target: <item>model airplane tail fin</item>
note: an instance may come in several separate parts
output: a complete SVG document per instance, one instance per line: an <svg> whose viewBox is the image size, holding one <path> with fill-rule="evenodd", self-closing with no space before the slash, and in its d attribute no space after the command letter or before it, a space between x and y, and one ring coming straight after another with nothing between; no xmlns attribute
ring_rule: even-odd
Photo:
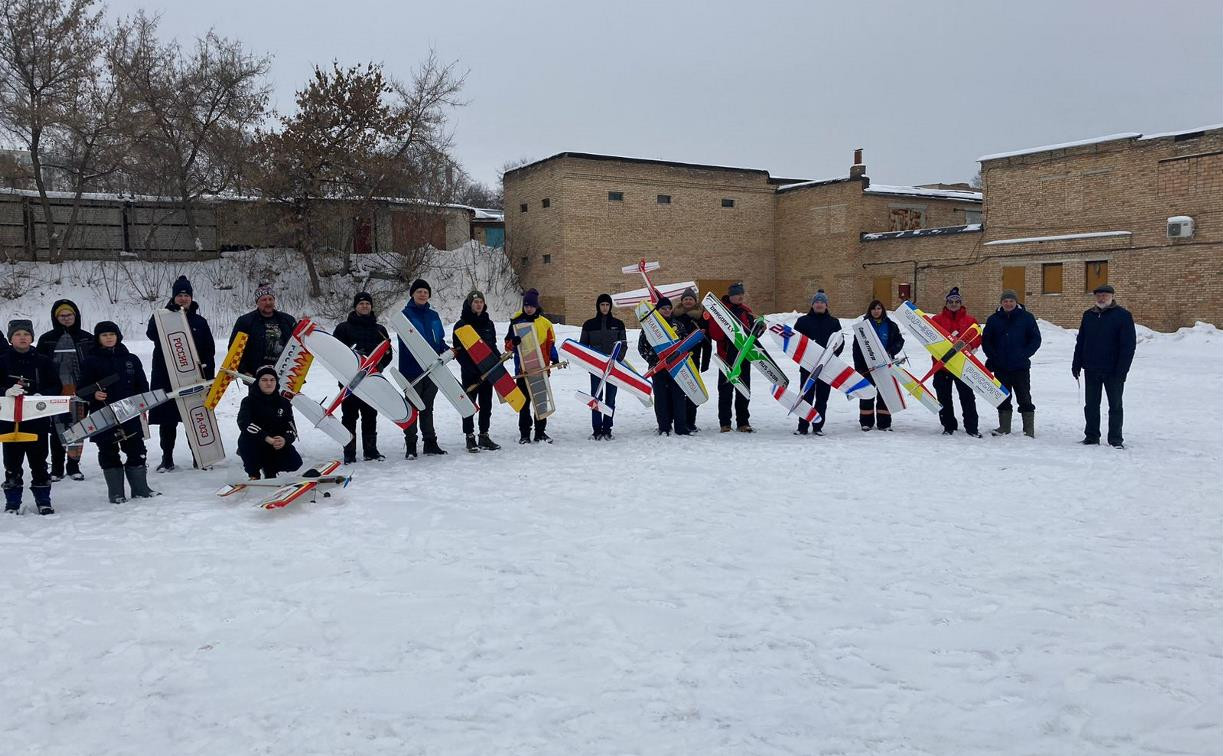
<svg viewBox="0 0 1223 756"><path fill-rule="evenodd" d="M598 411L602 414L610 417L613 413L613 409L604 402L597 398L581 391L575 391L575 397L593 411Z"/></svg>

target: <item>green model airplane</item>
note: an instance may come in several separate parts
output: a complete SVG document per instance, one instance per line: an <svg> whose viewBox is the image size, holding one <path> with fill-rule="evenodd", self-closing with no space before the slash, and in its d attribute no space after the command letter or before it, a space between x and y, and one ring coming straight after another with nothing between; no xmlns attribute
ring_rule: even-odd
<svg viewBox="0 0 1223 756"><path fill-rule="evenodd" d="M732 365L718 364L727 381L746 397L750 397L749 391L741 379L745 363L754 365L771 384L784 387L788 385L788 378L759 341L760 337L768 328L768 322L762 317L756 319L750 331L746 330L741 323L713 293L707 293L702 303L705 309L731 341L737 353Z"/></svg>

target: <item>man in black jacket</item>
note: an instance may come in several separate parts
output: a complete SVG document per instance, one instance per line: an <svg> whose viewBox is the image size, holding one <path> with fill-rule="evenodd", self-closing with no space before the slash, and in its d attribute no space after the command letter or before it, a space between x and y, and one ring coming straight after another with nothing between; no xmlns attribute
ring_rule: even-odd
<svg viewBox="0 0 1223 756"><path fill-rule="evenodd" d="M172 296L165 308L172 311L181 310L185 313L204 379L215 378L215 342L209 323L199 312L199 305L193 300L193 288L187 276L178 276L172 287ZM173 455L176 442L178 424L182 422L176 401L170 401L153 408L148 412L148 422L159 426L159 444L162 451L162 459L156 469L159 473L175 470ZM154 317L150 316L146 329L146 336L154 345L150 371L150 385L152 389L171 390L169 375Z"/></svg>
<svg viewBox="0 0 1223 756"><path fill-rule="evenodd" d="M709 367L713 343L709 337L709 321L704 318L704 309L699 303L696 289L689 287L681 295L679 307L675 311L675 318L688 335L699 329L706 335L691 352L694 365L700 372L706 372ZM685 393L684 402L687 412L687 423L690 433L698 433L699 429L696 424L698 406Z"/></svg>
<svg viewBox="0 0 1223 756"><path fill-rule="evenodd" d="M683 401L685 395L682 389L667 370L661 370L653 375L653 391L654 407L658 428L658 435L670 436L673 429L675 435L684 436L690 435L690 430L687 424L688 413ZM681 324L672 315L672 301L663 295L656 304L658 314L675 330L678 340L682 340L688 335ZM647 338L643 330L639 337L638 351L652 369L658 362L659 357Z"/></svg>
<svg viewBox="0 0 1223 756"><path fill-rule="evenodd" d="M609 294L603 293L598 296L596 302L596 316L588 320L583 324L579 339L579 343L593 348L609 356L617 343L621 345L620 359L624 358L627 347L625 324L619 319L611 315L612 299ZM612 440L613 416L603 415L599 410L592 410L592 429L591 440ZM605 385L603 401L614 410L618 388L609 382ZM591 375L590 380L592 396L601 379L597 376Z"/></svg>
<svg viewBox="0 0 1223 756"><path fill-rule="evenodd" d="M1041 346L1041 336L1036 320L1018 301L1017 292L1008 289L1002 293L998 310L987 319L982 338L982 345L986 358L986 366L1010 392L1005 402L998 407L999 426L990 433L995 436L1008 435L1011 431L1013 413L1011 395L1017 398L1025 436L1034 437L1034 406L1031 395L1030 359Z"/></svg>
<svg viewBox="0 0 1223 756"><path fill-rule="evenodd" d="M270 284L261 284L255 291L256 309L241 316L234 325L228 344L232 344L238 332L248 333L248 340L239 363L238 371L251 376L261 365L275 365L291 336L297 321L287 313L276 310L276 297Z"/></svg>
<svg viewBox="0 0 1223 756"><path fill-rule="evenodd" d="M822 347L826 347L830 338L841 330L840 320L830 314L828 298L824 290L821 289L813 296L809 312L798 319L794 327L795 331L813 340ZM810 425L810 433L822 437L831 385L824 381L817 379L815 385L803 397L809 403L814 402L814 406L820 415L820 420ZM807 420L799 418L795 435L807 435L809 426ZM810 371L800 367L800 384L804 386L810 375ZM836 349L834 353L839 355L844 347L843 341Z"/></svg>
<svg viewBox="0 0 1223 756"><path fill-rule="evenodd" d="M334 337L364 357L369 355L382 343L389 340L389 335L385 327L378 323L373 308L372 296L366 292L361 292L354 296L353 310L344 321L338 324L334 331ZM353 438L344 448L344 464L350 464L356 462L356 433L357 421L360 416L363 457L364 461L382 461L386 458L377 449L377 414L375 409L354 395L350 394L341 402L342 424L353 434ZM380 360L377 367L380 372L391 362L392 352L389 348Z"/></svg>
<svg viewBox="0 0 1223 756"><path fill-rule="evenodd" d="M4 441L2 454L5 476L3 485L6 502L5 512L16 514L20 510L23 490L23 463L28 462L31 475L31 490L40 515L54 514L50 499L51 482L47 470L48 433L52 431L49 417L25 421L20 424L20 432L34 434L37 438L32 441ZM21 395L56 395L63 391L57 373L51 361L32 348L34 332L32 322L27 319L15 319L9 323L8 338L11 343L10 349L0 355L0 392L9 397ZM0 420L0 435L15 431L14 423Z"/></svg>
<svg viewBox="0 0 1223 756"><path fill-rule="evenodd" d="M1102 390L1107 394L1109 409L1107 442L1116 449L1124 448L1122 395L1127 374L1131 366L1136 346L1136 331L1132 316L1129 311L1114 302L1115 290L1111 285L1104 284L1094 289L1096 305L1084 313L1077 336L1072 365L1072 373L1077 381L1081 371L1086 371L1085 408L1085 436L1081 444L1098 445L1100 437L1100 405Z"/></svg>
<svg viewBox="0 0 1223 756"><path fill-rule="evenodd" d="M36 350L54 364L65 391L72 390L78 385L82 367L94 345L94 335L83 329L81 314L75 303L67 299L60 299L53 303L51 309L52 328L38 337ZM50 433L51 480L55 482L63 479L66 475L74 480L84 480L79 464L80 452L74 452L75 458L69 456L54 427ZM59 416L52 422L53 426L72 420L77 419L69 414Z"/></svg>

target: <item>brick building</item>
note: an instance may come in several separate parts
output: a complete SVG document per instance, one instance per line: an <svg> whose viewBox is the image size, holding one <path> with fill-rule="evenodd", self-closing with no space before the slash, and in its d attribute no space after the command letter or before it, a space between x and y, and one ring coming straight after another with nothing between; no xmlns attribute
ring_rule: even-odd
<svg viewBox="0 0 1223 756"><path fill-rule="evenodd" d="M541 289L546 310L571 323L589 316L596 294L639 286L618 269L643 257L662 261L661 280L696 279L705 290L722 292L729 281L743 280L756 311L804 310L817 287L827 290L839 315L857 315L874 296L893 306L906 296L929 310L938 308L947 289L959 285L973 313L992 311L1002 288L1015 288L1038 317L1074 327L1096 282L1110 281L1141 323L1166 330L1201 320L1223 325L1223 126L1148 136L1129 134L982 157L983 195L964 185L886 186L871 183L858 152L848 177L819 181L772 178L766 171L565 152L505 174L507 252L525 285ZM1192 237L1169 238L1167 220L1186 215L1195 221Z"/></svg>

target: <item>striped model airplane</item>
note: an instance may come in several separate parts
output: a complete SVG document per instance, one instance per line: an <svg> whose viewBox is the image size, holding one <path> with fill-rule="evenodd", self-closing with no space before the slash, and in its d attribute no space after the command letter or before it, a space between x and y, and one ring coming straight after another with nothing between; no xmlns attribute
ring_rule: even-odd
<svg viewBox="0 0 1223 756"><path fill-rule="evenodd" d="M508 403L516 412L520 412L528 399L505 368L504 363L513 357L513 352L507 352L499 356L494 353L492 348L480 338L474 327L467 325L456 328L454 333L480 373L480 379L476 384L465 387L465 391L473 391L483 382L487 380L491 383L501 402Z"/></svg>
<svg viewBox="0 0 1223 756"><path fill-rule="evenodd" d="M980 343L981 335L980 327L970 329L970 333L953 337L910 301L904 301L895 314L909 327L933 357L934 362L929 375L935 374L939 368L944 368L968 385L972 390L995 407L1006 401L1010 393L971 351Z"/></svg>
<svg viewBox="0 0 1223 756"><path fill-rule="evenodd" d="M769 333L777 340L783 351L802 367L810 373L810 377L800 393L805 395L816 378L845 393L848 398L869 399L876 395L876 388L835 353L844 340L839 331L830 338L827 347L823 347L813 340L783 324L774 324L769 327Z"/></svg>
<svg viewBox="0 0 1223 756"><path fill-rule="evenodd" d="M655 286L650 279L648 273L660 269L661 263L654 261L648 262L643 258L636 264L622 267L622 273L627 274L639 273L646 284L645 288L620 293L612 295L613 305L620 307L625 307L648 301L652 304L657 304L661 295L675 299L685 290L689 288L695 289L696 283L692 281L688 281L660 286Z"/></svg>
<svg viewBox="0 0 1223 756"><path fill-rule="evenodd" d="M343 387L323 414L332 416L335 410L349 394L356 396L403 429L410 427L417 419L417 410L408 403L403 394L382 375L378 373L378 363L391 347L390 340L384 341L367 356L361 356L330 334L316 328L302 335L300 341L313 358L339 381Z"/></svg>
<svg viewBox="0 0 1223 756"><path fill-rule="evenodd" d="M636 314L648 342L661 359L645 377L650 376L665 369L681 388L689 400L698 405L707 401L709 396L700 374L691 355L691 350L704 336L698 331L681 340L670 325L649 302L641 301L636 306Z"/></svg>
<svg viewBox="0 0 1223 756"><path fill-rule="evenodd" d="M69 412L75 399L71 396L16 395L0 397L0 420L13 422L13 431L0 436L0 442L24 442L35 441L39 438L36 434L20 431L20 423L24 420L30 420L57 415Z"/></svg>
<svg viewBox="0 0 1223 756"><path fill-rule="evenodd" d="M295 480L283 480L275 479L239 481L227 484L216 492L216 496L225 497L250 488L274 488L272 492L258 501L255 506L268 510L282 508L310 493L314 494L311 501L316 501L318 493L322 493L324 497L330 497L330 490L339 487L345 487L352 481L352 475L335 473L341 465L340 460L330 460L307 469Z"/></svg>
<svg viewBox="0 0 1223 756"><path fill-rule="evenodd" d="M622 345L618 342L614 345L612 353L608 355L568 338L561 344L561 350L572 358L572 362L600 379L592 395L579 391L575 392L576 397L592 411L598 411L610 417L614 410L604 402L606 386L610 384L626 391L638 398L646 407L652 404L652 383L619 358Z"/></svg>
<svg viewBox="0 0 1223 756"><path fill-rule="evenodd" d="M853 324L855 338L877 388L877 393L892 413L898 412L907 408L907 403L904 397L906 392L935 414L940 411L941 407L932 392L918 379L902 367L887 354L877 333L871 324L863 318Z"/></svg>

